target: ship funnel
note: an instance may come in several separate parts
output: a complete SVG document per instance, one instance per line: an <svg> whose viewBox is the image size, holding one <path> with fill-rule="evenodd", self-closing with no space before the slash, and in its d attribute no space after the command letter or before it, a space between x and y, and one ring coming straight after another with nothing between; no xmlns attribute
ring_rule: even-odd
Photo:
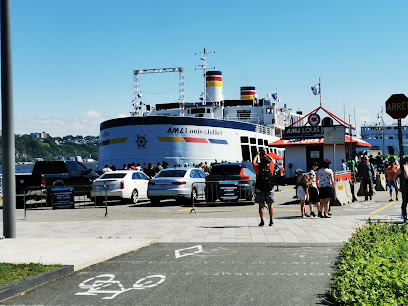
<svg viewBox="0 0 408 306"><path fill-rule="evenodd" d="M241 100L255 100L253 99L257 96L256 95L255 87L251 86L240 87L241 91Z"/></svg>
<svg viewBox="0 0 408 306"><path fill-rule="evenodd" d="M206 74L206 96L207 94L206 101L209 102L219 102L223 100L222 85L222 72L220 71L207 71Z"/></svg>

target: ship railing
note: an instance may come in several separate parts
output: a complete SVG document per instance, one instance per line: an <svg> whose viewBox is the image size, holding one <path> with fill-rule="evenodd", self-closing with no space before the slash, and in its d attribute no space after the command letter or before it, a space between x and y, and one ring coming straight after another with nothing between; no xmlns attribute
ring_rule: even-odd
<svg viewBox="0 0 408 306"><path fill-rule="evenodd" d="M226 180L222 181L215 181L197 182L192 184L192 193L197 196L192 197L191 202L192 208L190 212L195 211L196 205L216 205L239 204L255 204L255 180ZM196 192L201 190L201 194Z"/></svg>
<svg viewBox="0 0 408 306"><path fill-rule="evenodd" d="M256 127L256 132L261 133L266 135L275 136L275 129L273 127L269 127L257 124Z"/></svg>
<svg viewBox="0 0 408 306"><path fill-rule="evenodd" d="M107 186L77 185L68 186L62 184L58 186L30 186L26 188L23 195L18 195L16 199L17 208L24 208L24 219L27 219L27 210L45 210L50 209L54 210L61 209L75 209L98 208L105 208L105 217L108 217L108 207ZM99 189L95 189L96 186Z"/></svg>
<svg viewBox="0 0 408 306"><path fill-rule="evenodd" d="M248 114L248 116L244 115L239 116L226 114L228 115L223 117L223 119L228 120L243 122L256 123L260 124L261 120L260 116L251 114Z"/></svg>

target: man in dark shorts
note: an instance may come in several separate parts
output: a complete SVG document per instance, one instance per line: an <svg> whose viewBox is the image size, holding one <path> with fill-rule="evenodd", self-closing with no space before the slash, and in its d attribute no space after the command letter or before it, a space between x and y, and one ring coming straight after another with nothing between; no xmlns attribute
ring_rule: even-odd
<svg viewBox="0 0 408 306"><path fill-rule="evenodd" d="M256 202L259 203L259 215L261 219L259 226L264 226L264 213L263 208L267 205L269 212L270 217L270 221L269 226L273 226L273 216L274 188L269 192L263 192L257 189L256 190ZM253 160L253 167L256 173L257 180L262 167L268 167L272 174L273 173L274 161L270 156L265 153L264 149L260 149L256 155ZM260 161L258 165L258 157L260 157ZM271 167L272 164L272 170L270 169Z"/></svg>

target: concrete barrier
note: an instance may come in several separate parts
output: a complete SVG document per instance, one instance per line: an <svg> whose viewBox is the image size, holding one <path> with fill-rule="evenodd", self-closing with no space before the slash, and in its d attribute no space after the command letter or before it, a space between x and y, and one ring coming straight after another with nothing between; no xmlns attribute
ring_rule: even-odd
<svg viewBox="0 0 408 306"><path fill-rule="evenodd" d="M345 189L346 195L349 201L349 203L352 202L353 198L353 196L351 190L351 185L350 187L351 181L345 181Z"/></svg>
<svg viewBox="0 0 408 306"><path fill-rule="evenodd" d="M385 174L378 174L376 178L376 183L375 190L378 191L386 191L386 181Z"/></svg>
<svg viewBox="0 0 408 306"><path fill-rule="evenodd" d="M339 206L345 205L351 202L348 197L346 193L346 184L350 184L349 183L348 181L340 181L335 183L335 189L334 187L335 195L335 201L330 205Z"/></svg>

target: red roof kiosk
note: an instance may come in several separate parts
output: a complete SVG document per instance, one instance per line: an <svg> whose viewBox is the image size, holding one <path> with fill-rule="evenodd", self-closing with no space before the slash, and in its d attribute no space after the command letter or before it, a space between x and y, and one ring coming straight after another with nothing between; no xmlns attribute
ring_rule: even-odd
<svg viewBox="0 0 408 306"><path fill-rule="evenodd" d="M371 147L370 144L354 136L355 128L345 122L321 106L308 114L285 129L285 134L284 138L269 144L269 146L276 147L285 147L285 172L286 178L294 177L296 169L302 169L305 173L310 169L313 162L318 161L320 165L324 159L328 159L332 162L331 169L337 171L342 171L341 159L348 160L351 152L353 157L355 156L354 152L356 147ZM319 110L325 117L323 118L318 114ZM305 125L300 124L306 121Z"/></svg>

